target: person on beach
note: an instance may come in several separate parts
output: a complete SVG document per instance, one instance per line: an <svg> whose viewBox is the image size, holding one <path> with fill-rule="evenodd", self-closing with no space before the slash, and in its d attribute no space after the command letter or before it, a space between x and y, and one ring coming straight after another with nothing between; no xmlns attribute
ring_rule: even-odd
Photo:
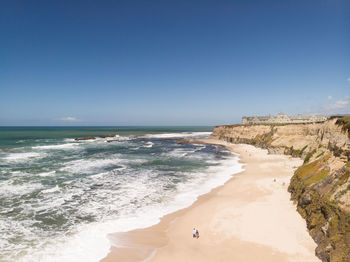
<svg viewBox="0 0 350 262"><path fill-rule="evenodd" d="M196 229L194 227L192 231L193 237L194 238L196 238Z"/></svg>
<svg viewBox="0 0 350 262"><path fill-rule="evenodd" d="M199 232L200 231L196 230L196 237L198 240L199 236Z"/></svg>

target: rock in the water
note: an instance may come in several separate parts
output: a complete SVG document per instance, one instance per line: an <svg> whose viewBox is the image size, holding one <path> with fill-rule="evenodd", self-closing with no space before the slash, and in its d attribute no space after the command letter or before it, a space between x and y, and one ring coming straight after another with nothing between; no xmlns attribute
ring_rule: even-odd
<svg viewBox="0 0 350 262"><path fill-rule="evenodd" d="M85 140L93 140L97 138L90 136L87 137L79 138L75 138L76 141Z"/></svg>
<svg viewBox="0 0 350 262"><path fill-rule="evenodd" d="M110 143L113 142L119 142L119 140L107 140L106 142Z"/></svg>
<svg viewBox="0 0 350 262"><path fill-rule="evenodd" d="M115 134L109 134L107 135L100 136L98 137L102 138L115 137L117 135Z"/></svg>

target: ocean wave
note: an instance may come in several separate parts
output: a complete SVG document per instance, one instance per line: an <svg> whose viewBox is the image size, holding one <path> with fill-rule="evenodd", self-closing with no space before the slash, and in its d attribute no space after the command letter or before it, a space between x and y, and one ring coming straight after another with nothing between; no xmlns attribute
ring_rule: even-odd
<svg viewBox="0 0 350 262"><path fill-rule="evenodd" d="M197 146L199 147L191 148L176 148L170 151L162 153L163 157L164 156L179 158L185 157L190 157L191 159L195 158L196 159L202 159L206 157L210 157L206 154L202 153L195 153L201 151L206 146Z"/></svg>
<svg viewBox="0 0 350 262"><path fill-rule="evenodd" d="M116 135L114 138L109 138L106 140L111 140L116 139L120 141L126 141L131 139L131 137L125 136Z"/></svg>
<svg viewBox="0 0 350 262"><path fill-rule="evenodd" d="M192 153L196 151L195 150L191 150L180 148L176 148L171 151L162 153L161 155L163 156L170 157L180 158L183 157L192 152Z"/></svg>
<svg viewBox="0 0 350 262"><path fill-rule="evenodd" d="M110 241L107 236L107 234L121 228L130 229L134 226L143 227L147 226L148 219L146 216L142 222L127 218L116 223L115 221L110 221L102 223L93 223L86 225L80 225L77 229L76 234L69 236L62 235L60 239L55 239L55 242L45 246L45 247L30 253L23 258L16 260L19 262L35 262L39 261L52 262L94 262L99 261L108 254L110 247Z"/></svg>
<svg viewBox="0 0 350 262"><path fill-rule="evenodd" d="M122 183L124 186L125 193L117 193L124 197L117 202L123 207L121 203L125 201L125 208L130 210L126 210L119 218L97 223L83 224L78 227L75 234L71 235L63 236L50 245L46 245L46 248L38 250L27 256L19 262L32 262L36 261L57 262L61 261L72 262L94 262L98 261L107 255L111 245L118 247L127 247L126 243L122 242L114 235L109 235L110 233L119 232L124 232L153 225L159 222L161 217L167 214L189 206L201 195L209 192L214 188L224 184L234 174L243 170L236 156L226 160L220 161L220 166L211 167L205 172L192 174L192 180L184 184L179 184L173 200L168 201L164 200L160 203L156 204L153 200L150 200L151 205L146 205L136 210L134 206L127 205L133 197L141 195L157 194L157 189L162 185L156 183L152 186L144 180L131 180L134 182ZM95 209L97 214L100 209L99 205L95 206L83 206L79 213L90 212ZM109 192L100 192L107 195L101 197L111 197ZM143 179L152 174L150 173L143 174ZM113 203L101 203L106 206Z"/></svg>
<svg viewBox="0 0 350 262"><path fill-rule="evenodd" d="M239 159L235 156L228 159L217 162L218 165L209 167L205 172L196 173L192 173L192 179L189 178L190 182L181 184L177 187L179 192L176 196L174 201L178 209L187 206L191 205L199 196L210 192L212 189L222 185L230 179L233 175L243 171L244 170L242 164L238 162Z"/></svg>
<svg viewBox="0 0 350 262"><path fill-rule="evenodd" d="M67 150L75 148L78 146L78 143L67 143L65 144L52 145L48 145L36 146L32 147L32 149L47 150Z"/></svg>
<svg viewBox="0 0 350 262"><path fill-rule="evenodd" d="M60 189L57 184L56 186L48 189L42 190L41 193L45 194L49 193L53 193L59 191Z"/></svg>
<svg viewBox="0 0 350 262"><path fill-rule="evenodd" d="M8 180L0 183L0 196L5 196L7 197L15 195L22 195L30 193L41 188L42 186L41 184L37 183L30 183L20 184L16 184L14 180Z"/></svg>
<svg viewBox="0 0 350 262"><path fill-rule="evenodd" d="M61 168L62 171L67 171L73 173L91 173L103 171L107 168L117 167L121 167L125 165L125 164L134 163L142 163L146 161L147 160L139 159L122 159L119 154L116 154L109 158L91 159L84 159L74 160L67 163L65 167Z"/></svg>
<svg viewBox="0 0 350 262"><path fill-rule="evenodd" d="M180 145L174 142L161 147L153 146L159 141L144 139L137 139L124 143L122 147L116 146L101 146L102 138L96 146L83 142L70 142L88 150L81 154L74 151L57 152L58 159L48 158L52 165L48 162L39 167L42 161L33 164L38 165L38 169L29 169L30 174L15 173L14 180L21 176L30 188L29 192L37 190L35 197L28 197L20 206L24 208L19 215L29 220L17 220L12 215L8 218L13 225L6 224L3 230L15 236L23 236L23 243L1 248L12 243L0 243L0 250L5 251L5 255L0 254L0 260L26 262L38 261L55 262L61 261L88 262L100 261L109 251L111 243L115 246L121 246L126 243L119 243L117 238L109 238L108 233L123 232L156 224L162 216L190 205L201 195L224 183L236 172L242 170L237 158L229 153L220 154L211 147L201 146ZM22 258L16 257L16 251L27 253ZM137 151L129 150L137 146L145 149ZM10 191L21 191L25 188L11 188ZM149 155L145 147L154 147ZM167 160L157 165L157 159ZM189 136L198 132L180 134ZM49 223L43 222L43 218L48 219ZM208 165L207 158L213 162ZM59 224L51 223L51 219ZM7 240L12 236L6 235ZM171 158L178 158L174 162ZM19 194L26 194L25 190ZM12 228L17 223L18 227Z"/></svg>
<svg viewBox="0 0 350 262"><path fill-rule="evenodd" d="M67 163L67 165L60 170L65 171L66 171L74 173L86 172L87 173L96 171L100 170L109 166L117 165L122 161L116 158L112 158L114 159L93 159L89 160L81 159L72 161Z"/></svg>
<svg viewBox="0 0 350 262"><path fill-rule="evenodd" d="M181 132L179 133L173 133L155 134L151 134L145 135L145 137L150 138L174 138L191 137L206 137L210 135L212 133L210 132Z"/></svg>
<svg viewBox="0 0 350 262"><path fill-rule="evenodd" d="M64 139L63 140L63 141L68 142L75 142L75 139L73 138L66 138Z"/></svg>
<svg viewBox="0 0 350 262"><path fill-rule="evenodd" d="M46 156L46 154L45 153L31 152L23 152L19 153L9 153L2 158L5 160L11 162L19 162L26 161L30 159L37 158L42 158Z"/></svg>
<svg viewBox="0 0 350 262"><path fill-rule="evenodd" d="M38 175L42 177L51 176L55 175L56 171L48 171L50 172L46 172L38 173Z"/></svg>
<svg viewBox="0 0 350 262"><path fill-rule="evenodd" d="M119 141L127 141L131 140L131 137L125 136L121 136L117 134L115 136L111 137L107 137L103 138L98 136L95 137L95 139L87 140L81 140L77 142L79 143L83 143L81 144L88 143L86 144L100 142Z"/></svg>
<svg viewBox="0 0 350 262"><path fill-rule="evenodd" d="M150 141L148 142L142 147L149 148L153 147L154 143L153 143Z"/></svg>
<svg viewBox="0 0 350 262"><path fill-rule="evenodd" d="M20 256L21 250L15 242L10 240L18 235L22 235L26 242L27 241L35 240L37 237L37 235L29 230L32 224L32 220L25 220L21 223L8 219L0 217L0 235L1 233L0 250L2 251L0 255L1 261L16 261L7 256L10 252L11 257L16 257ZM14 211L8 209L4 211L11 213Z"/></svg>

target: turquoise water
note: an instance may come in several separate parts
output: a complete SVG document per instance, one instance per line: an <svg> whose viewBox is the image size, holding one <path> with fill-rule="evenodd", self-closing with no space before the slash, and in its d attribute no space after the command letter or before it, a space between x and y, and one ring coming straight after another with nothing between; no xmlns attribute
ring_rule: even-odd
<svg viewBox="0 0 350 262"><path fill-rule="evenodd" d="M99 136L113 133L117 133L121 136L140 136L147 134L186 132L211 132L213 128L204 126L200 127L196 126L192 127L186 126L165 127L159 126L148 126L144 127L140 126L135 127L131 126L124 126L120 127L0 127L0 147L15 145L22 142L32 142L36 139L51 139L59 141L60 139L93 136Z"/></svg>
<svg viewBox="0 0 350 262"><path fill-rule="evenodd" d="M233 166L240 170L237 158L223 148L217 146L181 144L177 143L178 138L193 137L208 137L212 128L208 127L0 127L0 230L1 234L0 247L0 261L97 261L107 253L111 243L107 237L107 233L125 231L154 224L163 215L189 205L200 195L221 184L229 178L233 172ZM74 141L75 137L95 136L96 140ZM115 137L99 138L99 136L115 133Z"/></svg>

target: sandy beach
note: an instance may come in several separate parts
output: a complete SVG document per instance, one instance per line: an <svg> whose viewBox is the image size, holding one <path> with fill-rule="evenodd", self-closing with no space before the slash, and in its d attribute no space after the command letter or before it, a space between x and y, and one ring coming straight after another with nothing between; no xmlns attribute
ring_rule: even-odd
<svg viewBox="0 0 350 262"><path fill-rule="evenodd" d="M282 155L269 155L266 150L259 149L249 145L237 145L211 139L207 139L200 142L223 145L236 153L240 154L240 161L245 164L245 171L235 175L224 185L213 190L209 193L200 197L192 206L168 215L162 218L160 223L151 227L123 233L116 233L109 236L112 243L116 244L118 248L112 246L110 254L101 261L105 262L126 261L130 262L143 261L177 261L233 261L237 262L264 261L274 262L295 261L305 262L320 261L314 254L316 245L307 232L306 223L297 212L295 206L290 199L290 195L287 191L289 181L295 169L302 164L301 160ZM193 239L191 232L194 227L198 229L200 234L200 239Z"/></svg>

